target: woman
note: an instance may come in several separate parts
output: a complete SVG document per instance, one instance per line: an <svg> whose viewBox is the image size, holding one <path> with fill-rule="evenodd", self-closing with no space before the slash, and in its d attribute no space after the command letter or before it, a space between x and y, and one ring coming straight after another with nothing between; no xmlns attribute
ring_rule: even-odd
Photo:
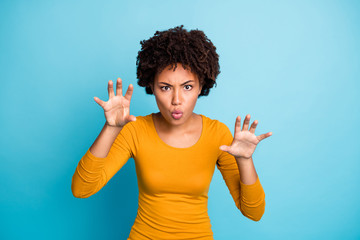
<svg viewBox="0 0 360 240"><path fill-rule="evenodd" d="M146 88L146 93L154 95L160 112L136 117L130 114L130 103L134 87L130 84L125 95L122 94L122 81L118 77L115 96L111 79L108 84L109 100L105 102L95 97L94 99L104 110L106 122L100 134L79 162L72 180L72 191L75 197L86 198L98 192L130 158L134 159L138 178L139 196L138 213L128 239L214 239L207 210L208 189L216 166L220 171L237 207L243 215L255 221L259 221L265 210L265 195L254 166L252 155L258 143L271 135L271 132L255 136L257 121L252 122L249 130L250 115L246 116L241 130L241 117L236 117L234 138L226 125L218 121L193 112L197 99L201 96L206 96L215 83L216 76L220 73L216 48L203 32L198 30L186 31L182 26L160 32L158 30L152 38L141 42L142 48L137 57L137 70L138 84Z"/></svg>

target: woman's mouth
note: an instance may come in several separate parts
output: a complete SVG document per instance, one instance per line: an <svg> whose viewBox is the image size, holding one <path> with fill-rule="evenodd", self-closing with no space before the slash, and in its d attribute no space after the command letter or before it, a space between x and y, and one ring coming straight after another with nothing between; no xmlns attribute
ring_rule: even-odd
<svg viewBox="0 0 360 240"><path fill-rule="evenodd" d="M181 111L175 111L171 113L172 117L177 120L181 118L183 114Z"/></svg>

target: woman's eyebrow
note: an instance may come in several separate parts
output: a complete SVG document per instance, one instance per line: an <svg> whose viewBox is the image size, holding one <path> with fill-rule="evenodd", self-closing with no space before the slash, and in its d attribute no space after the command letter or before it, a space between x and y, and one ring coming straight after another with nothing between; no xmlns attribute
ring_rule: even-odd
<svg viewBox="0 0 360 240"><path fill-rule="evenodd" d="M194 80L191 80L187 81L181 84L182 85L184 85L190 82L196 82ZM164 82L159 82L159 84L164 84L169 86L173 86L171 84Z"/></svg>

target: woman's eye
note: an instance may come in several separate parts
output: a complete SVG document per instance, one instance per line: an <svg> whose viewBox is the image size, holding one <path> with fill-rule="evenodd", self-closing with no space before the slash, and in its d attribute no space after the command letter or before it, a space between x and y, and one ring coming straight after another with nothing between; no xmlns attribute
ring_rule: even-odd
<svg viewBox="0 0 360 240"><path fill-rule="evenodd" d="M161 90L166 91L170 90L170 87L168 86L161 86L161 88L160 86ZM193 88L192 85L186 85L183 87L187 90L191 90Z"/></svg>

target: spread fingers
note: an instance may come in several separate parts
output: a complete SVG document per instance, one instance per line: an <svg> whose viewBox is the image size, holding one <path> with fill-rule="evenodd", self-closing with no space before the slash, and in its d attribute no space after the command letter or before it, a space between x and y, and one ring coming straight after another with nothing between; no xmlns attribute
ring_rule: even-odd
<svg viewBox="0 0 360 240"><path fill-rule="evenodd" d="M255 130L257 126L258 122L256 119L252 124L249 131L252 133L255 133Z"/></svg>
<svg viewBox="0 0 360 240"><path fill-rule="evenodd" d="M122 96L122 79L120 78L117 79L116 94L118 96Z"/></svg>
<svg viewBox="0 0 360 240"><path fill-rule="evenodd" d="M113 97L114 97L113 83L112 80L109 80L108 85L108 91L109 99Z"/></svg>

